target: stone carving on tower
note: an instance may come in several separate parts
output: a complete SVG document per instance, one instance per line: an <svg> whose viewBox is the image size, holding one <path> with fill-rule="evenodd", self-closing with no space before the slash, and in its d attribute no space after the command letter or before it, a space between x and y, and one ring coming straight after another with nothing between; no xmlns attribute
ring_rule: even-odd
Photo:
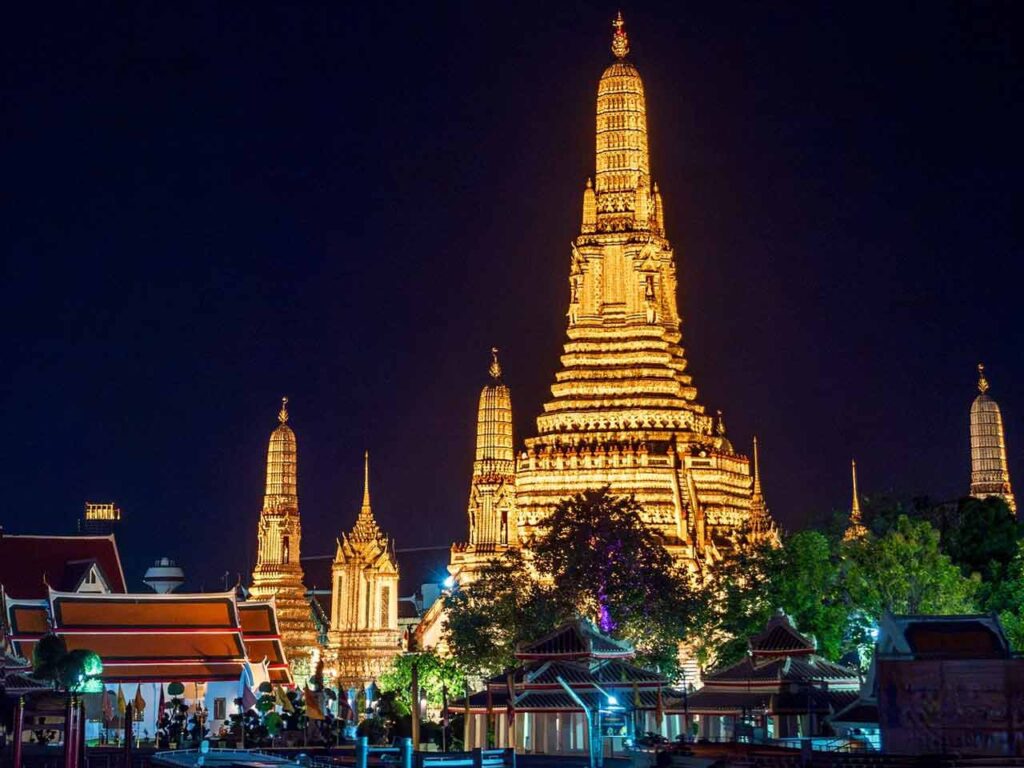
<svg viewBox="0 0 1024 768"><path fill-rule="evenodd" d="M666 234L662 196L650 170L644 87L638 70L628 59L629 45L621 15L614 21L613 60L601 76L597 92L595 177L584 188L581 230L571 247L567 339L549 399L537 421L537 435L526 440L526 451L518 460L516 479L519 542L527 548L542 529L547 516L561 499L586 489L609 485L613 493L634 496L644 509L648 524L657 530L680 561L695 564L719 557L719 547L729 547L738 530L754 526L771 527L765 506L756 506L751 460L735 451L724 435L724 423L708 414L701 404L681 344L681 323L676 300L678 279L675 256Z"/></svg>
<svg viewBox="0 0 1024 768"><path fill-rule="evenodd" d="M452 546L449 571L461 586L470 583L478 569L517 543L515 463L511 398L509 389L502 381L502 372L496 349L492 349L492 360L489 371L492 382L482 388L479 401L475 457L468 504L469 540Z"/></svg>
<svg viewBox="0 0 1024 768"><path fill-rule="evenodd" d="M295 680L302 681L311 675L319 654L317 635L305 589L300 561L301 531L297 492L297 446L295 433L288 424L288 397L284 397L278 417L279 425L271 434L268 448L265 496L258 527L258 544L257 563L252 576L251 597L260 600L274 599L284 648Z"/></svg>
<svg viewBox="0 0 1024 768"><path fill-rule="evenodd" d="M375 681L401 651L401 635L398 625L398 585L399 573L392 540L379 528L372 511L369 484L369 456L365 454L363 502L353 530L339 539L332 569L332 600L328 647L334 663L339 684L345 687L357 688Z"/></svg>
<svg viewBox="0 0 1024 768"><path fill-rule="evenodd" d="M850 515L848 524L843 536L843 541L855 541L863 538L868 535L868 530L863 523L858 491L856 464L855 460L851 460L852 490L852 502Z"/></svg>
<svg viewBox="0 0 1024 768"><path fill-rule="evenodd" d="M972 404L970 411L971 470L970 496L978 498L997 496L1005 500L1012 512L1016 512L1016 504L1009 477L1004 430L1000 408L994 399L988 394L989 384L984 374L984 364L978 363L978 394Z"/></svg>

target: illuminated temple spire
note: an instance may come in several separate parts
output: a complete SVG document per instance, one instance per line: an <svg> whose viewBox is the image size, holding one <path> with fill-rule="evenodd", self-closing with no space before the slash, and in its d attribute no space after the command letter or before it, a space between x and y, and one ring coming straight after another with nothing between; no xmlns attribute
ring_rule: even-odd
<svg viewBox="0 0 1024 768"><path fill-rule="evenodd" d="M252 576L251 594L256 599L275 599L283 642L295 679L304 679L310 672L309 666L313 649L316 645L316 635L303 585L303 572L300 564L301 532L297 490L297 443L295 433L289 425L288 398L283 396L278 418L278 425L271 434L268 445L265 493L258 528L258 544L257 563Z"/></svg>
<svg viewBox="0 0 1024 768"><path fill-rule="evenodd" d="M1000 407L988 393L989 383L984 373L984 364L978 363L978 394L972 404L970 412L971 468L970 496L981 498L997 496L1006 501L1012 511L1016 512L1016 505L1009 477L1004 430Z"/></svg>
<svg viewBox="0 0 1024 768"><path fill-rule="evenodd" d="M663 194L652 177L644 83L629 57L631 45L621 14L613 20L612 60L604 69L597 86L594 143L594 175L584 183L579 234L571 244L566 339L549 398L537 420L537 434L525 440L526 449L516 464L516 512L520 545L527 547L544 529L545 519L563 498L586 489L608 486L615 495L633 496L644 509L645 519L682 560L718 558L718 543L728 547L738 531L752 527L752 462L736 452L724 433L724 423L713 418L699 401L683 348L675 254L665 232Z"/></svg>
<svg viewBox="0 0 1024 768"><path fill-rule="evenodd" d="M364 478L362 503L353 529L340 537L332 567L332 598L328 648L336 666L335 672L341 684L347 687L364 686L376 679L390 663L398 650L400 638L397 622L398 578L399 571L392 541L379 527L373 515L369 482L369 451L364 453Z"/></svg>
<svg viewBox="0 0 1024 768"><path fill-rule="evenodd" d="M366 542L381 540L386 538L380 529L374 517L371 503L369 477L369 453L365 450L364 457L364 482L362 504L354 527L349 536L353 541Z"/></svg>
<svg viewBox="0 0 1024 768"><path fill-rule="evenodd" d="M846 541L856 540L864 537L868 533L867 529L863 524L858 491L857 480L856 464L855 460L851 460L852 490L852 497L851 510L847 527L844 533L843 540Z"/></svg>
<svg viewBox="0 0 1024 768"><path fill-rule="evenodd" d="M472 580L474 571L501 549L516 544L515 461L511 396L509 388L502 381L502 371L497 348L492 348L490 364L488 370L491 381L482 388L479 400L475 456L468 503L469 541L465 544L458 544L453 547L449 571L464 585Z"/></svg>

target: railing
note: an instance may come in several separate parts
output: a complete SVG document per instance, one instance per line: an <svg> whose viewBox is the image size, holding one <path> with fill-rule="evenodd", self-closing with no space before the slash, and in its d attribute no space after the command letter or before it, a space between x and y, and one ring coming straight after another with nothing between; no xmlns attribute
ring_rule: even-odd
<svg viewBox="0 0 1024 768"><path fill-rule="evenodd" d="M516 768L516 757L513 749L477 749L467 752L413 752L410 738L403 738L398 747L374 747L369 745L366 737L359 737L353 751L355 768L368 768L371 757L377 757L382 762L392 762L400 764L401 768ZM302 762L311 768L337 768L339 761L337 757L317 756L308 756Z"/></svg>

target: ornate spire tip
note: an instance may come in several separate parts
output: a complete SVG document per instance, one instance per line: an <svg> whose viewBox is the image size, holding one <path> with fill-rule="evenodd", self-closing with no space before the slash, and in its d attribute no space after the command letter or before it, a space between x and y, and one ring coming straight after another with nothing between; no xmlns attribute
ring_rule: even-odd
<svg viewBox="0 0 1024 768"><path fill-rule="evenodd" d="M498 348L492 347L491 352L492 356L492 360L489 367L489 375L496 381L501 379L502 371L498 358Z"/></svg>
<svg viewBox="0 0 1024 768"><path fill-rule="evenodd" d="M627 35L624 29L624 21L620 10L612 24L614 30L611 48L614 55L620 59L624 58L629 52L629 44Z"/></svg>
<svg viewBox="0 0 1024 768"><path fill-rule="evenodd" d="M288 397L284 396L282 399L282 405L278 415L279 422L283 425L287 423L289 416L287 408L288 401Z"/></svg>
<svg viewBox="0 0 1024 768"><path fill-rule="evenodd" d="M983 394L987 392L989 388L989 384L984 374L984 363L979 363L977 367L979 376L978 383L978 391Z"/></svg>

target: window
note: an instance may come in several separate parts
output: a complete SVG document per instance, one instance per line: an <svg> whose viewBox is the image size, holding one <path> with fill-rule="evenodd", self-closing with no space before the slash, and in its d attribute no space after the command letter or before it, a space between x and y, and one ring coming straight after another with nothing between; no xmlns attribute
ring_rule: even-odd
<svg viewBox="0 0 1024 768"><path fill-rule="evenodd" d="M389 627L390 613L390 586L382 586L381 590L380 621L380 627L385 628Z"/></svg>
<svg viewBox="0 0 1024 768"><path fill-rule="evenodd" d="M290 540L288 536L283 536L282 553L283 551L282 560L282 564L288 564L290 561Z"/></svg>
<svg viewBox="0 0 1024 768"><path fill-rule="evenodd" d="M226 698L214 698L213 715L213 720L224 720L227 718L226 707Z"/></svg>

